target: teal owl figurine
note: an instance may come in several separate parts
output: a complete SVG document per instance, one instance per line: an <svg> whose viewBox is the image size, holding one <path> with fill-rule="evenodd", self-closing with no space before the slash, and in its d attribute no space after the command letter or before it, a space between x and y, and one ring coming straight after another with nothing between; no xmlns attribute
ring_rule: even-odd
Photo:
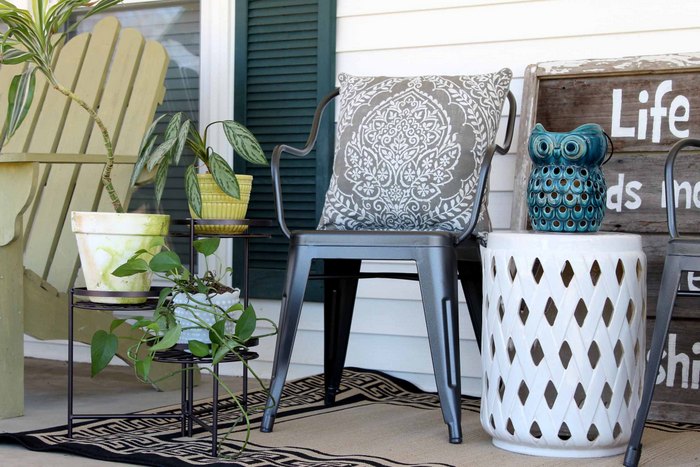
<svg viewBox="0 0 700 467"><path fill-rule="evenodd" d="M608 149L608 140L602 128L596 124L585 124L569 132L548 132L541 124L537 124L530 135L528 149L533 165L528 184L527 196L528 200L528 211L533 229L538 231L559 232L596 232L600 227L604 216L606 200L606 186L601 167Z"/></svg>

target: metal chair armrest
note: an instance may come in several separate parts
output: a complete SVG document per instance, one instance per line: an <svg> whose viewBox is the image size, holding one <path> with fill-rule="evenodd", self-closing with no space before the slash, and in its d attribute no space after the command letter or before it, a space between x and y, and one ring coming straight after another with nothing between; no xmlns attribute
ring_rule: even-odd
<svg viewBox="0 0 700 467"><path fill-rule="evenodd" d="M700 148L700 139L688 138L684 138L676 143L670 150L665 163L665 169L664 173L665 179L665 190L666 200L667 218L669 233L672 239L679 237L677 228L675 212L675 194L674 185L673 168L677 155L683 148L690 147L695 147Z"/></svg>
<svg viewBox="0 0 700 467"><path fill-rule="evenodd" d="M486 188L488 182L488 178L494 153L505 154L509 151L513 137L517 108L517 104L514 95L509 91L507 96L509 104L508 120L504 140L503 147L493 143L488 147L485 155L482 161L477 188L469 223L457 238L455 243L459 244L472 233L478 221L480 211Z"/></svg>
<svg viewBox="0 0 700 467"><path fill-rule="evenodd" d="M286 237L290 238L291 234L285 222L282 195L280 171L280 162L282 153L287 153L297 157L303 157L309 154L314 147L316 142L321 121L324 111L332 100L339 94L339 89L337 88L323 98L318 105L315 112L310 133L305 146L302 148L297 148L287 145L278 145L273 150L271 161L271 167L272 185L275 203L276 214L279 226Z"/></svg>

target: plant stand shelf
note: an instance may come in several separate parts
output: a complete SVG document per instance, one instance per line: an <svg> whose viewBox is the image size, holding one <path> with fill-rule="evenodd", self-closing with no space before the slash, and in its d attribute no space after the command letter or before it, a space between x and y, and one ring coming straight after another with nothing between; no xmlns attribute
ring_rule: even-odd
<svg viewBox="0 0 700 467"><path fill-rule="evenodd" d="M89 291L84 288L74 288L70 290L69 323L68 372L68 400L67 433L69 438L73 438L73 426L75 421L87 419L91 420L116 418L129 419L149 418L172 419L181 420L181 435L191 437L195 422L212 434L211 455L218 456L218 415L220 403L219 398L219 364L213 365L214 379L212 383L212 394L211 425L203 420L204 411L195 411L193 394L194 386L194 368L201 363L211 363L211 358L199 358L185 351L185 345L178 345L170 349L156 353L154 360L159 362L180 364L182 369L181 388L181 406L179 411L168 414L114 413L74 413L74 308L86 310L114 312L142 313L153 312L155 308L161 288L153 288L147 292L101 292ZM116 298L133 297L148 298L144 304L127 305L95 303L83 300L92 296ZM237 355L229 354L222 363L236 362L241 361L246 362L258 358L258 353L246 351ZM247 409L248 381L247 365L243 364L243 375L242 406ZM253 339L246 344L253 347L258 344L257 339Z"/></svg>
<svg viewBox="0 0 700 467"><path fill-rule="evenodd" d="M186 345L179 344L170 349L156 353L154 361L181 365L182 374L180 410L169 414L155 414L121 413L115 414L75 413L73 404L74 400L74 309L127 313L134 315L141 313L152 313L156 306L162 288L154 287L148 292L107 292L89 291L84 288L74 288L70 290L69 311L68 387L68 438L73 437L73 425L76 420L88 419L129 418L159 418L181 420L181 436L192 437L194 422L212 434L211 455L216 457L218 453L219 373L219 364L213 365L214 380L212 394L211 425L203 420L204 411L194 411L194 370L199 363L212 363L211 358L198 358L186 351ZM274 222L262 219L250 220L221 220L186 219L172 221L171 225L176 227L176 232L171 232L170 236L189 237L190 245L189 265L191 272L194 268L195 253L191 243L198 237L239 238L243 240L243 282L241 286L244 306L249 305L248 286L249 240L256 238L270 238L270 233L252 233L249 228L275 226ZM258 358L258 353L246 351L236 355L228 354L222 363L243 362L243 372L242 407L247 411L248 377L247 362ZM90 297L137 298L146 298L146 303L129 305L92 303ZM249 226L243 233L221 233L197 232L197 226L231 226ZM245 343L247 347L257 346L259 341L255 338Z"/></svg>

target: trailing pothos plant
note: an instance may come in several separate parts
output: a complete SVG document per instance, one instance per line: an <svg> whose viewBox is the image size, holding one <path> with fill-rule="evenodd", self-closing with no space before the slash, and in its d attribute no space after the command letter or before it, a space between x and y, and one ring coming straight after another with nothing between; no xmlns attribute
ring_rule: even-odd
<svg viewBox="0 0 700 467"><path fill-rule="evenodd" d="M223 192L236 199L240 199L239 185L232 167L224 158L208 145L207 136L211 127L220 123L228 141L235 152L245 160L253 164L268 165L268 162L258 141L249 129L234 120L215 121L207 124L201 134L189 119L184 119L181 113L176 113L170 119L160 143L154 131L156 124L167 115L158 118L147 132L142 142L137 161L130 183L134 186L144 168L150 171L155 171L155 195L158 205L164 190L168 169L171 164L178 164L185 146L193 152L194 159L185 172L185 189L189 204L196 215L201 217L202 204L200 187L196 175L203 165L212 176L215 182Z"/></svg>
<svg viewBox="0 0 700 467"><path fill-rule="evenodd" d="M99 330L94 333L91 343L91 375L95 376L107 366L116 354L119 338L132 339L118 334L120 328L126 326L143 331L141 337L133 342L127 352L127 357L133 364L137 378L145 383L155 383L150 376L151 363L157 358L157 352L169 349L177 344L184 330L201 329L208 333L210 343L197 340L189 340L186 345L187 352L210 363L200 363L200 369L210 373L239 408L240 414L220 442L220 446L239 422L244 422L246 426L246 436L241 450L245 449L250 435L250 413L262 407L244 407L238 398L213 370L213 365L220 363L230 354L236 355L258 382L263 390L267 390L266 385L243 357L248 350L247 344L250 340L275 335L278 329L273 321L257 316L252 306L245 307L239 302L225 309L212 301L215 295L235 291L221 282L223 276L231 273L231 267L221 271L210 269L208 260L216 251L220 242L219 238L204 238L193 242L194 248L205 257L206 273L200 277L190 272L182 263L176 252L166 249L152 256L147 250L137 251L128 261L115 269L113 275L123 277L145 272L149 272L170 284L161 290L154 312L150 317L137 316L127 319L114 319L108 330ZM261 321L269 323L271 330L256 333L257 325ZM215 320L204 320L196 315L203 310L215 316ZM188 309L187 318L176 317L176 310L179 306ZM175 303L177 296L186 296L189 304Z"/></svg>
<svg viewBox="0 0 700 467"><path fill-rule="evenodd" d="M106 126L95 109L57 80L53 68L60 47L68 34L75 30L81 22L90 17L124 1L121 0L31 0L31 9L19 8L7 0L0 0L0 24L5 27L0 37L0 63L9 65L26 64L24 71L12 79L8 94L8 108L4 126L0 135L0 148L17 130L25 118L32 104L36 82L36 72L43 74L52 88L69 98L86 111L100 130L106 152L105 166L102 173L103 184L116 212L125 212L122 203L112 183L111 174L114 162L114 150L111 137ZM73 14L79 8L81 13L80 18L74 19Z"/></svg>

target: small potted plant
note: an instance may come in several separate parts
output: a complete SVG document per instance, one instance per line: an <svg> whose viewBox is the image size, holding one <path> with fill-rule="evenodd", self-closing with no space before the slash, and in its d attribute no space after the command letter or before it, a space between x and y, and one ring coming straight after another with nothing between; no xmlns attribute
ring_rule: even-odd
<svg viewBox="0 0 700 467"><path fill-rule="evenodd" d="M151 131L145 136L132 178L132 185L136 183L144 168L150 171L155 171L155 194L158 205L164 189L168 168L172 164L178 164L185 146L193 152L194 159L185 172L185 189L192 218L217 219L245 219L252 183L252 175L236 175L228 162L209 145L207 140L208 132L214 125L221 125L228 141L236 153L250 163L267 165L268 162L259 143L253 134L243 125L232 120L215 121L207 124L201 134L188 120L183 118L181 113L176 113L169 121L161 143L157 144L157 137ZM197 233L239 233L245 230L246 226L197 226ZM206 168L207 173L197 173L200 167Z"/></svg>
<svg viewBox="0 0 700 467"><path fill-rule="evenodd" d="M222 362L230 354L236 355L265 390L265 384L249 366L243 355L248 349L247 343L252 340L277 334L277 327L271 320L257 316L252 306L245 307L238 300L239 291L221 283L222 276L231 272L229 267L222 272L211 269L207 259L214 254L220 242L218 238L197 239L192 245L198 252L204 255L207 272L200 277L190 272L182 264L178 255L167 248L154 255L144 250L137 252L125 263L116 268L112 273L117 276L128 276L145 272L149 272L170 284L163 288L152 316L113 320L109 331L99 330L94 334L91 342L92 376L96 375L108 365L116 353L120 326L126 326L142 330L142 336L129 348L127 355L139 380L149 383L157 383L151 379L150 370L152 362L157 358L157 352L169 349L176 345L193 355L211 363L199 366L203 370L209 372L222 387L238 407L247 429L242 449L246 446L250 433L250 414L254 407L244 407L238 398L213 370L213 365ZM271 325L273 331L256 333L258 321L265 321ZM223 443L233 426L219 444Z"/></svg>
<svg viewBox="0 0 700 467"><path fill-rule="evenodd" d="M69 33L74 32L81 22L122 2L122 0L33 0L29 9L18 7L7 1L1 0L0 5L0 22L5 27L0 42L0 63L9 65L26 64L24 71L13 78L7 95L8 107L7 117L0 138L0 148L18 129L27 115L32 104L36 83L37 71L45 77L50 87L68 98L83 109L88 114L100 131L105 150L105 164L101 177L105 190L113 205L114 213L71 212L71 224L76 237L86 284L89 290L144 291L150 288L150 278L147 273L122 279L110 276L109 271L135 251L152 242L153 238L167 234L170 216L161 214L125 213L125 208L112 182L112 171L114 163L114 145L107 127L97 110L58 79L53 68L62 45ZM140 299L91 298L90 300L111 303L135 303ZM77 9L83 14L78 17L73 16ZM155 247L150 253L156 253L159 247Z"/></svg>

